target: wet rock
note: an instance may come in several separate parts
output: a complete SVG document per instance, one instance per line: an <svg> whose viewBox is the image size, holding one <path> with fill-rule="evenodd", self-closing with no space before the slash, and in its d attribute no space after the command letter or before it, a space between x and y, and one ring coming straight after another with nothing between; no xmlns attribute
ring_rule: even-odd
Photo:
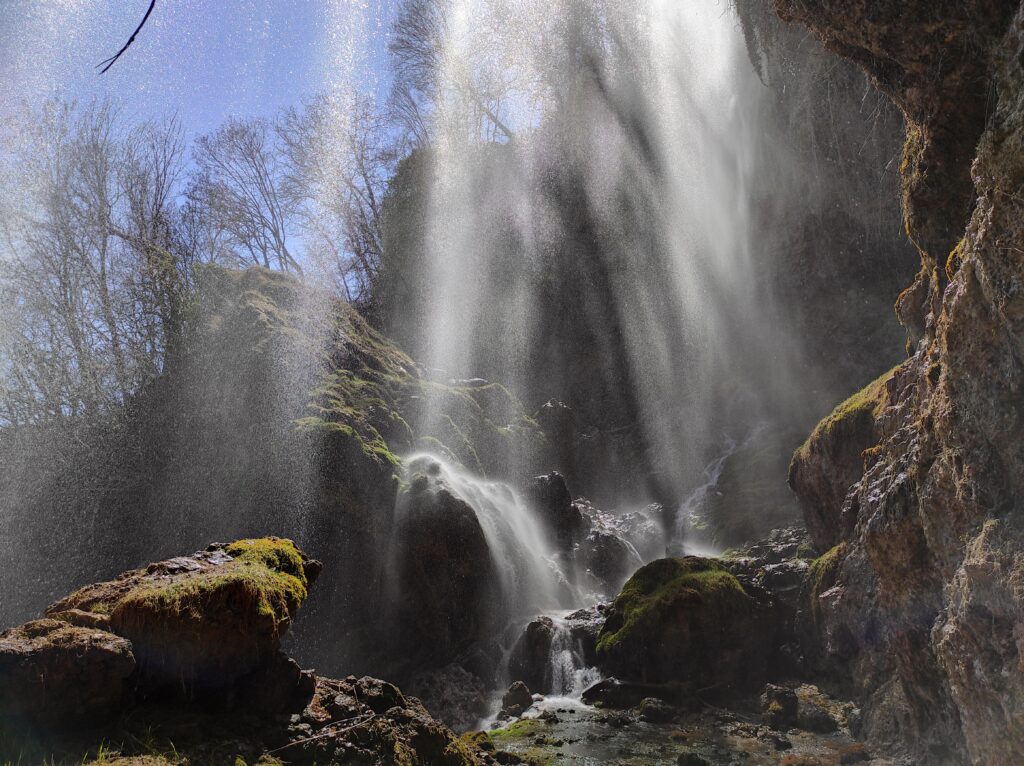
<svg viewBox="0 0 1024 766"><path fill-rule="evenodd" d="M688 751L680 754L676 759L677 766L710 766L710 762L702 756L695 752Z"/></svg>
<svg viewBox="0 0 1024 766"><path fill-rule="evenodd" d="M605 612L606 608L603 603L583 609L577 610L565 618L573 639L581 653L585 664L589 666L597 665L596 644L598 636L606 618Z"/></svg>
<svg viewBox="0 0 1024 766"><path fill-rule="evenodd" d="M551 618L543 616L529 623L512 650L509 661L509 676L515 680L524 682L528 687L542 693L550 693L549 665L552 642L555 634L555 625Z"/></svg>
<svg viewBox="0 0 1024 766"><path fill-rule="evenodd" d="M564 478L560 473L552 472L550 474L534 477L528 488L528 493L541 518L561 548L567 551L571 549L575 541L586 532L586 520L578 507L574 504Z"/></svg>
<svg viewBox="0 0 1024 766"><path fill-rule="evenodd" d="M592 574L606 591L614 592L643 562L633 547L615 534L598 529L592 529L580 543L575 553L576 562Z"/></svg>
<svg viewBox="0 0 1024 766"><path fill-rule="evenodd" d="M456 660L458 656L490 632L496 580L494 566L483 530L473 508L452 493L435 478L419 472L414 478L408 490L399 496L395 534L395 583L394 628L385 638L395 643L385 654L404 657L412 667L442 667Z"/></svg>
<svg viewBox="0 0 1024 766"><path fill-rule="evenodd" d="M533 705L533 697L528 687L521 681L513 682L502 698L502 713L512 717L519 716Z"/></svg>
<svg viewBox="0 0 1024 766"><path fill-rule="evenodd" d="M774 729L781 731L786 731L796 726L798 718L799 701L795 692L785 687L768 684L760 698L764 723Z"/></svg>
<svg viewBox="0 0 1024 766"><path fill-rule="evenodd" d="M19 716L42 721L57 721L64 724L110 716L125 700L126 682L137 666L129 641L108 632L78 627L53 619L41 619L0 633L0 719L6 716Z"/></svg>
<svg viewBox="0 0 1024 766"><path fill-rule="evenodd" d="M192 690L223 689L270 661L279 649L281 640L308 594L308 588L319 572L319 564L312 562L288 540L265 538L212 547L207 551L150 565L147 569L127 572L115 580L88 586L47 608L48 616L80 612L109 616L109 630L129 640L145 680L152 684L183 685Z"/></svg>
<svg viewBox="0 0 1024 766"><path fill-rule="evenodd" d="M794 453L789 470L789 483L799 498L809 533L819 551L826 551L851 536L857 517L843 512L846 495L860 477L863 469L863 452L878 443L883 434L881 415L890 402L887 384L893 373L889 371L868 386L837 406L830 415L819 423L803 445Z"/></svg>
<svg viewBox="0 0 1024 766"><path fill-rule="evenodd" d="M618 680L614 676L600 680L582 692L582 701L590 705L623 709L637 707L644 699L652 697L673 704L685 703L692 698L692 688L685 684L648 684Z"/></svg>
<svg viewBox="0 0 1024 766"><path fill-rule="evenodd" d="M657 698L651 697L643 699L639 706L639 711L641 720L651 723L667 723L673 721L676 717L678 711L672 706Z"/></svg>
<svg viewBox="0 0 1024 766"><path fill-rule="evenodd" d="M805 704L799 705L799 712L796 724L798 728L817 733L831 733L837 731L839 727L835 719L826 711L812 704Z"/></svg>

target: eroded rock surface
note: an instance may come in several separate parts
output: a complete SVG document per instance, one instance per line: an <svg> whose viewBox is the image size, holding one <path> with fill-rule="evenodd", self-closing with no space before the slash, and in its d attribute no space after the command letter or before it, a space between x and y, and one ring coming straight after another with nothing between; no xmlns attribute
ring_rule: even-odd
<svg viewBox="0 0 1024 766"><path fill-rule="evenodd" d="M1024 223L1024 12L1015 0L964 4L886 0L853 2L772 0L782 16L808 24L831 49L860 63L904 111L909 129L902 170L906 227L922 251L923 271L896 307L911 336L912 357L893 374L882 414L892 425L868 454L840 512L853 522L832 539L850 537L847 546L834 550L810 604L819 644L826 648L832 668L863 704L861 725L866 736L895 747L905 746L926 763L1016 764L1024 750L1024 676L1020 638L1024 629L1024 597L1019 586L1024 535L1019 523L1024 495L1024 362ZM836 476L845 475L844 465L836 463Z"/></svg>

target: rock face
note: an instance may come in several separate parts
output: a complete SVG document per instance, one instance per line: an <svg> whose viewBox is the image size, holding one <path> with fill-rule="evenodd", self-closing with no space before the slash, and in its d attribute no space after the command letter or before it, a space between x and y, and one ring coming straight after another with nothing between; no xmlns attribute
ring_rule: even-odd
<svg viewBox="0 0 1024 766"><path fill-rule="evenodd" d="M405 658L414 665L440 667L449 663L489 632L498 590L495 571L487 541L474 509L433 478L420 474L413 477L410 488L400 496L392 562L394 577L390 586L394 608L384 633L394 636L396 647L387 654Z"/></svg>
<svg viewBox="0 0 1024 766"><path fill-rule="evenodd" d="M789 484L798 495L804 518L813 541L821 551L828 550L850 535L857 520L843 513L846 494L863 472L865 451L875 446L883 436L882 417L890 403L888 386L892 383L895 373L893 369L836 407L833 412L818 424L804 443L794 454L789 467Z"/></svg>
<svg viewBox="0 0 1024 766"><path fill-rule="evenodd" d="M0 762L82 762L83 753L100 752L95 763L154 764L171 763L150 753L174 751L174 763L282 763L309 764L346 762L438 766L485 766L496 762L471 742L464 742L391 684L369 677L338 680L315 677L275 649L321 569L286 539L266 538L211 545L207 551L164 561L85 588L51 606L48 619L36 620L0 634ZM110 742L121 743L122 753L110 756Z"/></svg>
<svg viewBox="0 0 1024 766"><path fill-rule="evenodd" d="M106 620L110 631L130 641L143 676L154 682L182 685L190 689L226 687L270 661L320 570L320 564L306 558L289 539L266 538L212 546L207 551L150 565L147 569L128 572L113 581L90 585L48 607L48 616L75 615L72 619L81 620L83 614Z"/></svg>
<svg viewBox="0 0 1024 766"><path fill-rule="evenodd" d="M884 416L892 425L868 455L843 504L844 522L832 537L845 538L846 546L833 552L826 581L808 606L839 677L861 701L863 734L877 741L906 746L927 763L1011 764L1024 752L1024 675L1020 637L1024 631L1024 598L1018 584L1024 570L1020 519L1024 494L1024 362L1024 304L1019 287L1024 276L1024 64L1024 12L1015 0L965 4L886 0L852 2L772 0L782 16L808 24L831 49L861 64L906 114L908 130L902 170L906 228L922 252L922 271L896 307L911 336L911 358L888 381Z"/></svg>
<svg viewBox="0 0 1024 766"><path fill-rule="evenodd" d="M135 670L136 664L129 641L102 630L75 627L59 620L41 618L0 634L0 717L21 717L44 722L70 722L104 718L114 712L124 703L128 689L127 680Z"/></svg>
<svg viewBox="0 0 1024 766"><path fill-rule="evenodd" d="M765 652L756 628L757 610L754 599L746 593L738 580L715 560L693 557L663 559L647 564L629 579L611 607L597 642L597 657L602 671L629 680L650 683L686 682L698 689L725 689L755 684L763 677Z"/></svg>

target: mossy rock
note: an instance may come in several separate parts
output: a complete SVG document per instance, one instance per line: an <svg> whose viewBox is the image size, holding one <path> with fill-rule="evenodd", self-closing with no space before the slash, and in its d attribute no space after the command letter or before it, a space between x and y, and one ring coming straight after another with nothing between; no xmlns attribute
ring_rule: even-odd
<svg viewBox="0 0 1024 766"><path fill-rule="evenodd" d="M109 619L109 631L130 640L143 676L151 681L175 683L190 689L225 687L273 658L321 566L307 558L289 539L263 538L211 546L207 551L150 565L147 569L128 572L113 581L90 585L48 607L47 615L90 614Z"/></svg>
<svg viewBox="0 0 1024 766"><path fill-rule="evenodd" d="M811 538L819 550L827 550L848 537L852 532L856 519L843 517L843 506L848 489L862 476L865 462L878 454L873 449L882 436L881 417L890 402L889 382L897 373L898 367L887 372L840 404L818 424L807 439L794 453L789 470L789 485L797 494Z"/></svg>
<svg viewBox="0 0 1024 766"><path fill-rule="evenodd" d="M603 671L622 678L648 683L689 682L700 688L724 688L757 683L762 674L763 658L771 649L756 642L758 614L754 600L745 592L739 581L715 560L691 556L658 560L643 567L629 579L614 602L597 641L598 662Z"/></svg>

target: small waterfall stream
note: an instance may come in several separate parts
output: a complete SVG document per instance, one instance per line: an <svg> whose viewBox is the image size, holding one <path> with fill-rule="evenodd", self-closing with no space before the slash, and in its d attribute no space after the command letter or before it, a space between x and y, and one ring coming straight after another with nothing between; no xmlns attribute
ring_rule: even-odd
<svg viewBox="0 0 1024 766"><path fill-rule="evenodd" d="M580 641L574 637L570 623L563 617L553 618L555 631L552 641L549 659L550 688L552 697L579 700L584 691L602 678L599 670L586 666Z"/></svg>
<svg viewBox="0 0 1024 766"><path fill-rule="evenodd" d="M469 505L474 511L484 535L499 582L501 601L507 612L503 617L506 622L541 612L571 607L579 596L571 587L557 564L551 544L534 512L512 487L505 483L478 477L432 454L421 453L406 457L405 462L407 476L424 475Z"/></svg>

